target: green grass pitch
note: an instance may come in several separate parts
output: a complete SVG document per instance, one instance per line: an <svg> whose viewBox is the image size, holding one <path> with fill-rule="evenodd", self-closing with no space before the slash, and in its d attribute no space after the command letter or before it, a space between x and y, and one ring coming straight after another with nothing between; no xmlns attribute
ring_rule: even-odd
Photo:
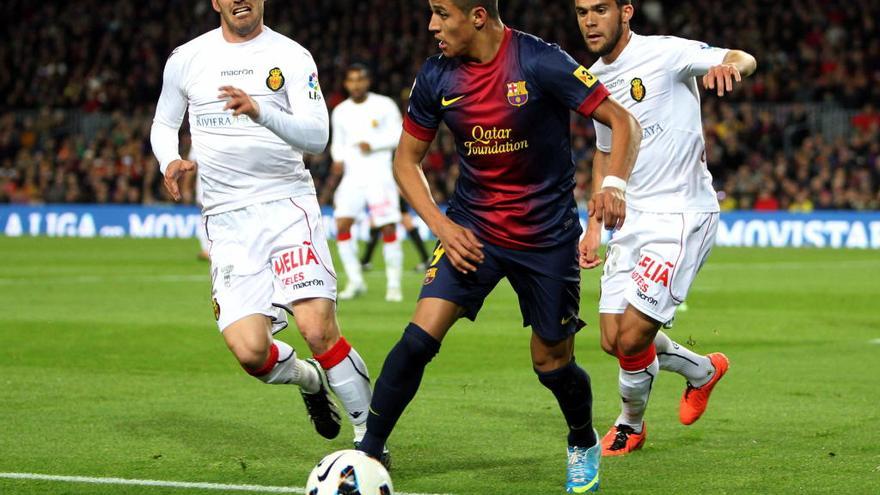
<svg viewBox="0 0 880 495"><path fill-rule="evenodd" d="M312 430L295 387L265 386L241 372L216 331L211 310L208 265L195 261L196 241L185 240L0 239L0 472L302 487L312 466L327 452L351 447L348 426L336 441L323 440ZM731 358L731 370L715 392L705 417L691 427L679 425L676 412L684 383L678 375L662 374L655 385L647 415L649 434L645 449L630 456L602 460L602 492L610 494L704 493L709 494L880 494L880 256L877 251L746 249L715 249L670 335L700 352L723 351ZM487 301L477 323L460 322L449 335L392 438L395 489L402 492L501 495L564 493L565 425L550 393L539 385L530 367L527 329L522 328L514 292L503 282ZM339 305L342 330L365 358L374 377L410 317L422 276L407 269L404 304L384 303L384 276L378 266L367 278L372 288L366 297ZM592 374L596 427L604 434L618 413L616 361L599 350L596 309L599 272L584 272L581 316L590 324L577 336L577 359ZM0 479L0 494L207 494L217 491ZM307 349L295 331L279 334L302 352ZM413 252L407 252L407 267L414 265Z"/></svg>

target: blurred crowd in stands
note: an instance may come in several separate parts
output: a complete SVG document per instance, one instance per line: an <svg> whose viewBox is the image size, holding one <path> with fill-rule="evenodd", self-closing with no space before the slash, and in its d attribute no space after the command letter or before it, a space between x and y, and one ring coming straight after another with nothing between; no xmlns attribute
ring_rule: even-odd
<svg viewBox="0 0 880 495"><path fill-rule="evenodd" d="M636 0L635 30L641 34L670 34L749 51L758 58L759 71L723 100L704 92L704 120L708 162L724 209L809 211L815 209L880 209L880 27L880 2L869 0L798 2L742 1L733 10L697 0ZM174 47L220 24L208 0L170 0L163 2L38 2L7 0L0 5L6 36L0 47L0 103L0 203L152 203L168 201L149 143L149 130L167 56ZM331 108L346 97L341 83L345 68L352 62L364 62L373 69L374 91L397 98L403 109L414 77L425 58L436 52L436 43L427 30L428 3L409 0L328 0L309 3L266 2L266 24L308 47L317 62L326 99ZM593 61L583 49L571 0L500 0L503 20L510 26L556 42L587 66ZM439 133L423 165L438 201L450 195L458 170L455 147L448 132ZM580 199L589 197L594 138L591 122L575 116L572 121L573 151ZM320 195L326 203L332 196L328 154L306 157ZM184 153L190 140L184 127L181 142Z"/></svg>

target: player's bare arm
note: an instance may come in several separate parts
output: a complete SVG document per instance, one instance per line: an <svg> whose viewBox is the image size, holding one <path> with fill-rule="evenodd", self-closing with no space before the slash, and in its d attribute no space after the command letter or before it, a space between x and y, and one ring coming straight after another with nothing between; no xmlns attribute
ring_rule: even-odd
<svg viewBox="0 0 880 495"><path fill-rule="evenodd" d="M238 116L244 114L248 116L251 120L255 121L259 118L260 110L259 104L245 92L241 89L230 86L223 86L218 89L222 92L218 95L218 99L227 100L224 110L232 110L234 116Z"/></svg>
<svg viewBox="0 0 880 495"><path fill-rule="evenodd" d="M476 264L483 262L482 244L472 231L453 222L438 208L432 196L422 168L421 163L427 153L430 143L416 138L403 131L393 163L393 172L402 194L441 242L453 267L464 273L476 271Z"/></svg>
<svg viewBox="0 0 880 495"><path fill-rule="evenodd" d="M607 169L599 191L593 194L589 202L589 216L598 220L608 229L619 229L624 224L626 213L625 186L635 162L641 142L641 127L636 118L613 98L608 97L594 110L592 117L612 129L612 145Z"/></svg>
<svg viewBox="0 0 880 495"><path fill-rule="evenodd" d="M752 55L740 50L730 50L725 56L721 64L709 68L708 72L703 77L703 84L705 89L712 90L717 90L717 94L720 98L725 94L733 91L734 82L741 82L743 77L748 77L755 72L757 65L756 59Z"/></svg>
<svg viewBox="0 0 880 495"><path fill-rule="evenodd" d="M587 229L579 244L579 263L581 268L586 269L592 269L602 264L602 259L598 253L601 243L601 235L602 223L597 217L588 217L587 222ZM601 191L601 185L604 179L610 157L608 153L597 150L594 156L592 171L593 196Z"/></svg>
<svg viewBox="0 0 880 495"><path fill-rule="evenodd" d="M179 188L179 180L186 174L196 171L196 164L192 161L179 159L171 162L166 169L164 175L164 185L174 201L180 201L181 195Z"/></svg>

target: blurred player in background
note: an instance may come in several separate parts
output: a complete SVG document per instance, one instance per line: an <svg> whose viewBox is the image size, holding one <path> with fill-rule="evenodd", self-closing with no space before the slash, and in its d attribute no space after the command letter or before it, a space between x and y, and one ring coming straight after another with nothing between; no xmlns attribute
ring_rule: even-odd
<svg viewBox="0 0 880 495"><path fill-rule="evenodd" d="M359 448L377 458L396 423L417 390L426 366L438 352L445 334L461 316L474 320L486 298L500 280L506 277L519 297L523 326L531 326L531 358L538 380L554 394L568 426L567 491L578 493L599 489L599 445L592 423L592 396L589 375L576 364L573 353L575 334L583 325L579 318L580 272L578 261L581 229L573 191L575 170L570 147L570 110L595 118L615 130L607 186L592 197L590 212L610 228L624 223L625 197L617 185L627 180L638 149L640 131L635 118L609 96L602 83L557 46L506 27L500 19L497 0L429 0L432 12L429 28L443 53L427 59L416 79L393 167L402 192L439 240L413 318L386 359L371 403L367 433ZM420 165L442 121L452 131L462 168L445 216L435 204Z"/></svg>
<svg viewBox="0 0 880 495"><path fill-rule="evenodd" d="M329 120L312 55L297 43L263 25L264 1L213 0L212 5L220 15L221 26L175 49L166 63L162 89L151 133L151 142L172 198L180 200L178 181L196 165L178 155L178 130L188 109L197 168L210 247L214 315L225 342L246 372L268 384L298 384L317 432L332 439L340 432L341 418L327 390L327 382L343 403L355 428L356 441L361 437L370 397L369 378L363 360L341 335L335 313L336 281L311 176L304 166L301 154L323 152L329 138ZM295 316L296 323L315 359L300 360L291 346L272 337L287 326L286 310Z"/></svg>
<svg viewBox="0 0 880 495"><path fill-rule="evenodd" d="M409 211L409 205L402 197L400 200L401 223L407 233L407 236L415 248L420 260L413 269L418 272L424 272L427 267L429 257L419 230L415 223L413 216ZM371 227L370 232L370 237L361 258L361 265L364 270L369 270L371 267L371 260L381 234L381 229Z"/></svg>
<svg viewBox="0 0 880 495"><path fill-rule="evenodd" d="M702 76L703 87L720 95L733 90L733 83L754 72L756 60L746 52L715 48L699 42L669 36L640 36L631 31L629 22L635 12L630 0L575 0L578 22L589 52L601 57L589 70L607 84L613 96L637 117L644 132L638 159L626 187L627 221L609 242L601 284L600 317L603 350L619 358L619 385L622 412L602 442L604 455L622 455L642 447L647 432L643 418L652 384L660 369L677 372L686 378L687 386L680 403L680 421L687 426L698 420L705 410L711 391L728 370L728 359L722 353L699 355L673 341L658 328L673 319L675 308L685 300L692 282L709 255L717 231L719 206L707 167L702 128L699 89L695 77ZM593 168L593 184L601 184L613 168L611 151L614 132L600 121L595 121L597 145ZM591 269L603 263L598 254L602 225L592 217L585 238L588 248L582 267Z"/></svg>
<svg viewBox="0 0 880 495"><path fill-rule="evenodd" d="M347 69L344 84L349 97L333 110L331 120L333 132L331 151L335 169L342 170L342 178L334 195L334 214L337 226L337 246L348 280L347 286L339 295L340 300L350 299L366 292L367 286L364 280L357 247L357 240L352 237L352 227L355 221L366 209L372 225L381 230L387 282L385 301L398 302L402 300L401 284L403 255L400 241L397 237L397 224L401 219L398 190L391 171L392 154L400 135L401 115L396 103L388 97L369 92L370 74L366 65L354 64Z"/></svg>

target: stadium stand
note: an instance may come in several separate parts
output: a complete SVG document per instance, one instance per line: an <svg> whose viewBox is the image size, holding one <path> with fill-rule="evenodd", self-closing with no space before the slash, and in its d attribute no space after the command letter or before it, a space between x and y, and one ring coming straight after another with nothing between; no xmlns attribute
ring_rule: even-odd
<svg viewBox="0 0 880 495"><path fill-rule="evenodd" d="M717 45L741 48L757 56L760 70L727 98L703 97L708 161L724 209L811 211L815 209L880 210L880 39L875 36L880 4L871 0L784 3L753 0L738 3L736 9L716 9L711 2L647 0L639 3L635 26L640 34L673 33ZM168 201L149 144L149 128L166 57L175 46L218 25L207 1L172 0L158 4L86 0L62 3L9 0L0 5L7 41L0 48L0 81L0 97L5 109L0 115L0 203L152 203ZM375 0L364 2L333 0L300 5L267 2L267 23L311 50L317 62L326 99L331 107L344 99L341 77L349 62L362 61L374 68L374 90L397 98L403 107L417 67L436 50L427 28L428 6L405 0ZM586 65L592 63L582 47L570 1L502 0L503 16L511 25L560 44ZM438 201L448 197L458 172L451 136L441 132L423 165ZM584 198L589 190L594 138L590 122L573 120L573 157L578 168L578 193ZM307 158L320 192L330 171L327 153ZM186 188L185 202L192 202L191 186ZM183 128L182 146L188 145L187 129Z"/></svg>

